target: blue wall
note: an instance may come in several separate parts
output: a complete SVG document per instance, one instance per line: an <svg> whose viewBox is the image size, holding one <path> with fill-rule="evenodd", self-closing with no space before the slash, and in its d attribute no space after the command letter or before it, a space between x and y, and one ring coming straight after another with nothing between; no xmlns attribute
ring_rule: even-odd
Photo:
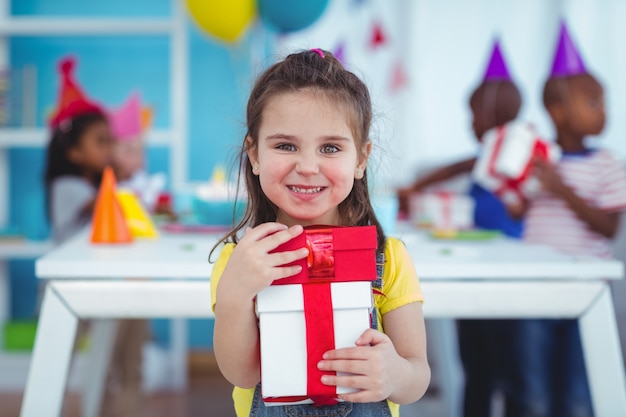
<svg viewBox="0 0 626 417"><path fill-rule="evenodd" d="M14 37L10 39L10 60L12 67L35 66L37 75L37 124L44 127L47 116L55 104L59 85L56 65L60 57L70 53L78 57L76 78L88 96L108 106L116 106L123 102L131 91L140 90L144 100L155 112L154 127L166 129L170 126L169 57L169 38L165 36L104 36L82 37ZM227 46L203 34L190 22L188 26L189 44L189 103L188 178L193 181L201 181L209 178L216 164L231 164L234 152L243 137L244 108L251 81L249 40L244 39L241 45ZM42 180L45 149L14 148L9 151L10 199L10 223L19 227L31 238L42 239L48 236L49 230L45 216ZM15 15L77 16L100 17L168 17L171 12L171 0L113 0L103 1L87 0L12 0L11 12ZM19 261L10 263L12 294L12 314L17 318L34 317L37 301L37 286L32 262ZM152 172L169 172L169 151L167 147L151 147L148 151L148 169ZM191 327L191 345L200 347L211 345L212 324L202 320L193 320ZM165 341L168 327L160 320L154 327L158 338Z"/></svg>

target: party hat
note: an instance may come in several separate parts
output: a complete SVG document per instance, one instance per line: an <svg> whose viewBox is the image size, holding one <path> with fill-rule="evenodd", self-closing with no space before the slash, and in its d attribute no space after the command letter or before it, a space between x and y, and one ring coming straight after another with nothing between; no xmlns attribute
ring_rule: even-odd
<svg viewBox="0 0 626 417"><path fill-rule="evenodd" d="M559 36L557 47L555 54L550 77L561 77L582 74L586 74L587 70L581 57L577 49L570 36L564 21L561 21L560 25Z"/></svg>
<svg viewBox="0 0 626 417"><path fill-rule="evenodd" d="M152 117L152 113L150 109L141 107L141 100L138 93L133 93L126 102L116 109L109 111L109 119L111 124L111 128L114 136L117 140L131 140L139 137L146 128L150 125Z"/></svg>
<svg viewBox="0 0 626 417"><path fill-rule="evenodd" d="M91 243L131 243L133 239L126 222L124 214L116 195L116 180L112 169L108 166L104 172L102 180L98 194L92 219L92 224Z"/></svg>
<svg viewBox="0 0 626 417"><path fill-rule="evenodd" d="M503 80L510 81L511 78L502 54L499 41L497 39L494 43L489 63L485 72L483 80L486 81L492 81Z"/></svg>
<svg viewBox="0 0 626 417"><path fill-rule="evenodd" d="M127 224L133 237L142 238L151 238L153 239L158 237L158 233L155 226L150 217L139 201L136 195L130 191L126 190L121 190L117 192L117 197L122 209Z"/></svg>
<svg viewBox="0 0 626 417"><path fill-rule="evenodd" d="M87 98L82 91L79 85L75 82L73 74L76 63L75 58L70 56L62 59L59 63L58 67L61 78L61 83L57 108L49 119L49 124L52 128L56 127L63 121L85 113L99 113L104 114L101 106Z"/></svg>

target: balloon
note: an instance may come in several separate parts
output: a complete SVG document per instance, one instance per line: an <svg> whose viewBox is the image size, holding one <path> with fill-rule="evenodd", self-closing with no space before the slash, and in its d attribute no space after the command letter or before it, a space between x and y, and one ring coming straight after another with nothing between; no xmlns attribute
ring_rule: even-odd
<svg viewBox="0 0 626 417"><path fill-rule="evenodd" d="M277 29L282 32L291 32L303 29L317 20L322 14L328 4L328 0L258 0L258 7L261 18L265 23Z"/></svg>
<svg viewBox="0 0 626 417"><path fill-rule="evenodd" d="M230 0L226 1L214 0L187 0L187 4L189 12L196 24L210 34L226 42L233 42L238 40L255 15L256 9L254 0Z"/></svg>

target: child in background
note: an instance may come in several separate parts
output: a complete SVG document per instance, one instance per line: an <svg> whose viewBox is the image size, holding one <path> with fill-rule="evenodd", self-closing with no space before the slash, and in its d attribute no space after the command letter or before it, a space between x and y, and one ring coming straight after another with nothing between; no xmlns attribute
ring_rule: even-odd
<svg viewBox="0 0 626 417"><path fill-rule="evenodd" d="M138 196L144 207L151 211L156 207L159 194L165 184L165 178L161 176L153 181L144 170L144 157L143 134L151 122L151 111L147 108L142 108L139 94L133 93L121 107L108 113L114 140L112 163L116 176L118 189L127 188ZM140 319L118 320L118 328L108 376L108 389L102 409L102 416L132 417L138 415L141 395L142 370L142 347L149 338L148 321Z"/></svg>
<svg viewBox="0 0 626 417"><path fill-rule="evenodd" d="M481 143L483 135L489 130L503 125L516 119L521 105L521 97L518 89L511 78L502 54L499 42L495 41L493 47L491 56L481 84L475 89L470 98L469 104L472 114L472 129L478 142ZM475 199L474 223L478 228L498 230L512 237L521 237L522 223L511 218L508 214L505 207L495 195L476 184L472 184L469 194ZM464 174L468 174L473 170L477 157L472 157L440 168L423 177L418 178L411 186L397 190L400 203L400 210L404 213L408 212L408 202L411 195L422 191L431 186Z"/></svg>
<svg viewBox="0 0 626 417"><path fill-rule="evenodd" d="M626 174L623 164L604 149L591 149L584 144L586 136L599 134L604 129L605 119L603 88L596 78L588 72L567 31L565 24L561 23L559 39L551 73L544 86L543 102L556 130L556 141L564 154L556 166L540 161L535 163L535 174L542 184L542 193L527 203L526 226L523 238L528 243L549 245L565 253L587 256L610 257L612 240L618 229L620 212L626 208ZM577 320L533 320L516 321L516 342L514 402L519 416L545 416L556 417L593 415Z"/></svg>
<svg viewBox="0 0 626 417"><path fill-rule="evenodd" d="M167 199L164 199L165 178L163 174L150 175L145 171L144 142L144 134L151 122L152 114L149 108L142 107L139 94L133 93L126 102L119 108L108 112L115 143L113 153L113 166L118 182L118 188L127 188L137 195L145 208L149 211L155 213L168 213Z"/></svg>
<svg viewBox="0 0 626 417"><path fill-rule="evenodd" d="M464 415L468 417L490 415L492 396L500 381L506 383L508 372L508 363L507 356L510 333L510 323L505 320L468 320L458 320L459 342L461 358L465 372ZM521 96L509 73L498 42L496 41L482 82L472 93L469 103L473 118L472 127L479 144L487 131L515 120L521 105ZM469 192L475 202L474 223L477 228L497 230L510 237L519 238L522 232L522 222L511 217L503 203L493 193L474 183ZM476 161L475 157L442 168L422 178L417 179L411 187L399 191L400 201L406 201L411 194L420 191L429 186L461 174L471 172Z"/></svg>
<svg viewBox="0 0 626 417"><path fill-rule="evenodd" d="M48 122L53 134L48 146L44 181L46 192L47 210L51 224L53 240L57 243L65 241L90 222L96 196L104 168L110 164L113 143L109 126L104 110L97 104L87 99L73 79L74 59L66 58L61 61L60 66L62 82L59 107Z"/></svg>
<svg viewBox="0 0 626 417"><path fill-rule="evenodd" d="M213 269L211 283L213 308L215 312L215 353L221 372L235 387L233 395L237 416L335 415L339 406L351 416L398 415L398 403L413 403L424 394L431 377L426 355L426 338L422 310L422 296L414 267L406 249L398 240L385 237L369 199L366 168L372 144L369 138L372 109L367 87L329 52L314 49L290 55L264 72L257 81L251 93L247 108L247 132L240 156L248 193L248 204L243 220L224 238L225 244ZM374 295L380 329L366 329L353 348L328 351L318 365L321 370L354 372L359 376L324 376L322 384L356 387L356 392L339 396L348 403L327 406L299 405L266 407L260 397L259 332L254 304L254 297L274 280L299 273L299 267L280 266L308 256L307 248L272 255L272 250L303 232L303 226L315 224L351 226L376 225L379 243L378 254L384 256L383 285Z"/></svg>
<svg viewBox="0 0 626 417"><path fill-rule="evenodd" d="M104 108L86 98L72 77L75 64L74 58L64 58L60 64L60 71L62 76L59 106L48 123L53 134L48 146L44 181L47 195L47 207L52 229L53 240L59 244L70 238L77 232L89 224L91 220L96 197L104 169L111 164L113 144L113 140L108 120ZM138 349L129 351L119 344L129 338L135 340L143 335L136 327L129 331L125 321L120 321L116 346L114 351L100 416L109 417L129 417L138 415L139 391L141 380L139 370L141 363ZM85 332L85 327L81 325L80 333ZM116 359L122 354L123 360ZM118 379L125 383L117 383ZM115 376L122 375L121 379Z"/></svg>

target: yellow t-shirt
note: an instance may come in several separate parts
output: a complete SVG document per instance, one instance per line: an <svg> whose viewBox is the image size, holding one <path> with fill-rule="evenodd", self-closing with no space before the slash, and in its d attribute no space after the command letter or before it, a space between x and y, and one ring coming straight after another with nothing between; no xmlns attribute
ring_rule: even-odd
<svg viewBox="0 0 626 417"><path fill-rule="evenodd" d="M411 259L403 243L396 238L387 238L384 253L385 262L383 273L383 284L381 294L374 292L374 302L378 316L379 330L383 331L384 320L383 316L387 313L402 306L415 302L423 302L423 297L416 272ZM230 243L224 246L213 268L211 279L211 286L212 308L215 309L217 285L235 246L234 244ZM254 388L246 389L235 387L233 393L233 399L237 417L245 417L249 416L254 394ZM399 413L399 405L389 402L392 416L397 417Z"/></svg>

